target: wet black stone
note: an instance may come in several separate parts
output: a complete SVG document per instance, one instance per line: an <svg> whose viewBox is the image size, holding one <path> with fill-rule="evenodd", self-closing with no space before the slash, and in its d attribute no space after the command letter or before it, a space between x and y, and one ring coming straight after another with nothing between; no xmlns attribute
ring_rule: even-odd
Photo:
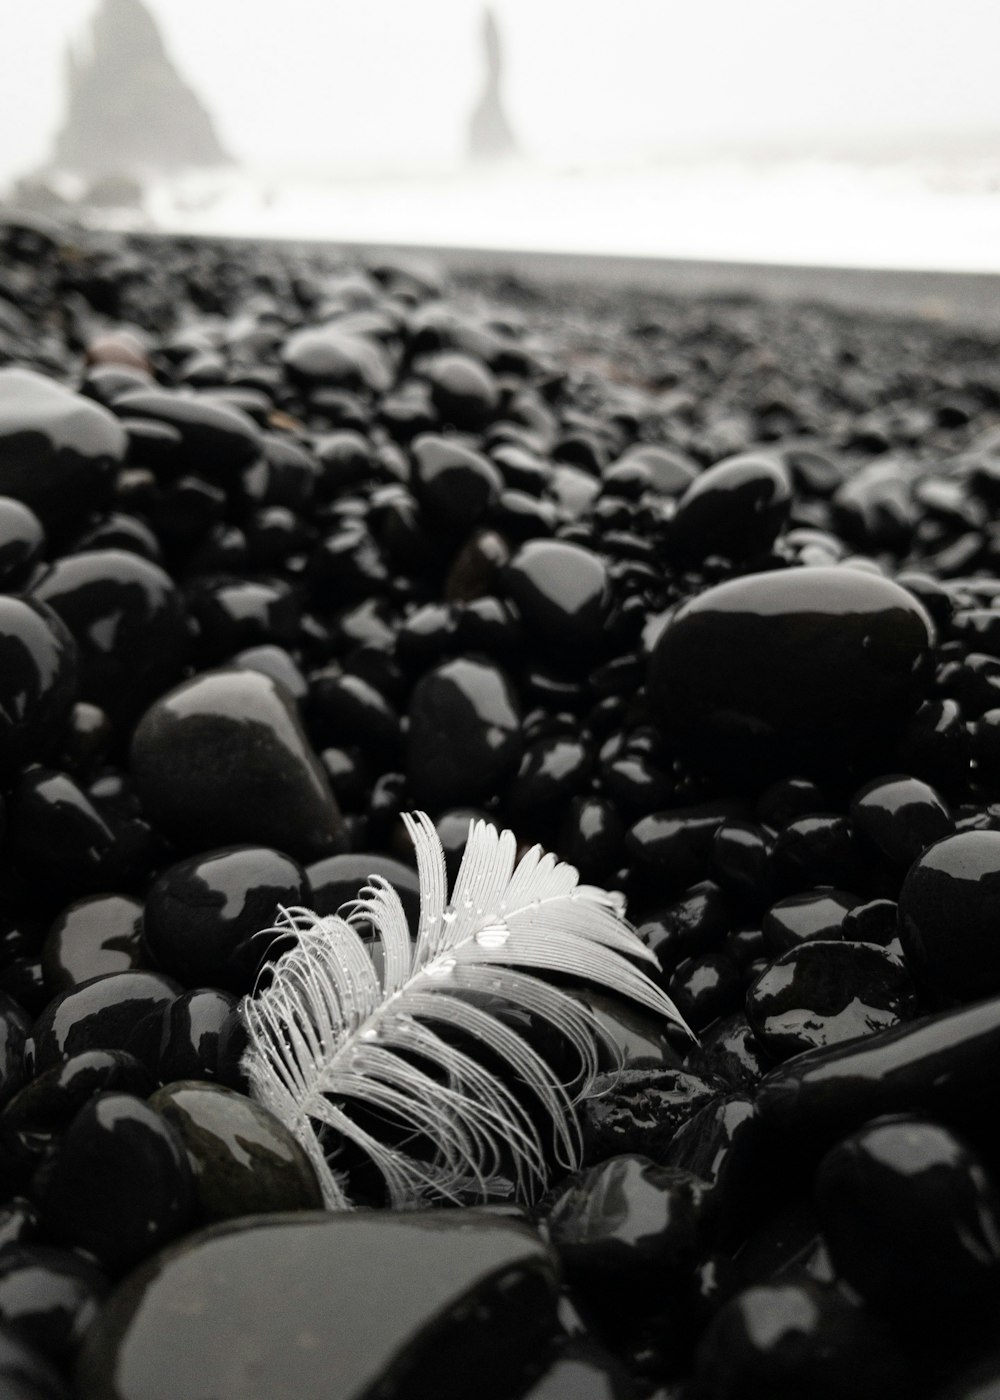
<svg viewBox="0 0 1000 1400"><path fill-rule="evenodd" d="M678 496L688 488L698 476L697 465L682 453L656 444L644 443L632 447L602 473L605 489L638 495L647 490L670 496Z"/></svg>
<svg viewBox="0 0 1000 1400"><path fill-rule="evenodd" d="M708 877L715 833L727 820L744 816L747 808L737 799L725 799L663 810L644 817L631 828L626 837L626 852L651 873L675 886L683 887Z"/></svg>
<svg viewBox="0 0 1000 1400"><path fill-rule="evenodd" d="M99 1093L116 1090L145 1098L156 1085L152 1073L134 1056L123 1051L99 1049L70 1055L35 1076L8 1104L3 1118L13 1127L44 1133L61 1131L84 1105Z"/></svg>
<svg viewBox="0 0 1000 1400"><path fill-rule="evenodd" d="M936 842L916 860L904 880L899 897L899 931L909 964L936 1001L971 1001L1000 991L1000 941L997 936L1000 913L1000 831L967 831Z"/></svg>
<svg viewBox="0 0 1000 1400"><path fill-rule="evenodd" d="M846 818L833 814L820 813L790 822L777 836L771 852L771 869L776 886L787 891L809 891L820 885L835 886L851 892L864 890L869 880L869 864L850 823Z"/></svg>
<svg viewBox="0 0 1000 1400"><path fill-rule="evenodd" d="M83 893L116 885L125 873L114 830L88 796L68 773L36 765L26 770L12 793L9 812L10 839L23 867L35 877L47 881L49 896L62 901Z"/></svg>
<svg viewBox="0 0 1000 1400"><path fill-rule="evenodd" d="M25 1344L7 1329L0 1329L0 1376L10 1400L70 1400L70 1391L58 1369L46 1358Z"/></svg>
<svg viewBox="0 0 1000 1400"><path fill-rule="evenodd" d="M874 1122L833 1148L822 1161L816 1179L816 1197L827 1243L838 1272L875 1310L910 1328L939 1328L991 1312L1000 1293L1000 1204L984 1166L963 1142L941 1124L903 1117Z"/></svg>
<svg viewBox="0 0 1000 1400"><path fill-rule="evenodd" d="M810 940L828 940L842 937L843 923L847 913L862 902L857 896L831 888L825 888L806 894L789 896L775 903L764 915L762 930L766 947L773 958Z"/></svg>
<svg viewBox="0 0 1000 1400"><path fill-rule="evenodd" d="M720 1080L732 1089L752 1092L773 1064L771 1057L766 1054L751 1027L744 1012L741 1011L717 1021L700 1039L699 1043L688 1053L684 1065L688 1071L712 1080Z"/></svg>
<svg viewBox="0 0 1000 1400"><path fill-rule="evenodd" d="M736 1011L743 1002L744 980L735 963L723 953L717 952L685 959L678 964L667 983L667 992L686 1022L697 1035L718 1019Z"/></svg>
<svg viewBox="0 0 1000 1400"><path fill-rule="evenodd" d="M652 712L667 734L682 737L699 761L717 770L824 769L849 756L873 751L919 704L933 631L930 619L912 596L887 580L847 568L807 568L764 573L722 583L685 603L667 624L653 650L648 683Z"/></svg>
<svg viewBox="0 0 1000 1400"><path fill-rule="evenodd" d="M591 769L591 760L587 745L568 737L554 736L540 740L525 751L517 776L508 789L508 801L513 813L522 813L528 818L557 804L561 806L587 785Z"/></svg>
<svg viewBox="0 0 1000 1400"><path fill-rule="evenodd" d="M679 1127L709 1102L720 1091L717 1083L682 1070L645 1068L628 1070L599 1077L594 1086L594 1092L584 1100L579 1109L584 1139L584 1163L591 1164L628 1153L641 1155L657 1160Z"/></svg>
<svg viewBox="0 0 1000 1400"><path fill-rule="evenodd" d="M713 882L705 880L693 885L679 898L648 913L638 930L640 937L656 956L664 973L670 975L683 959L700 957L718 947L735 924L736 909L730 895Z"/></svg>
<svg viewBox="0 0 1000 1400"><path fill-rule="evenodd" d="M713 876L719 883L736 892L759 902L766 900L770 885L770 843L767 832L760 826L752 822L731 820L723 823L716 831L713 839L711 856Z"/></svg>
<svg viewBox="0 0 1000 1400"><path fill-rule="evenodd" d="M194 677L154 703L139 722L131 743L131 761L136 787L148 817L182 847L202 849L243 842L277 846L300 858L316 858L337 848L342 821L324 772L301 727L292 698L272 679L251 671L219 670Z"/></svg>
<svg viewBox="0 0 1000 1400"><path fill-rule="evenodd" d="M926 847L950 834L953 828L950 813L942 797L929 785L914 777L896 775L874 780L854 794L850 806L850 817L855 827L894 865L909 867Z"/></svg>
<svg viewBox="0 0 1000 1400"><path fill-rule="evenodd" d="M305 713L310 734L322 744L348 745L355 743L378 754L380 761L397 754L402 740L400 718L381 691L361 676L349 673L339 673L332 669L311 674L309 681L309 696Z"/></svg>
<svg viewBox="0 0 1000 1400"><path fill-rule="evenodd" d="M880 1114L914 1113L939 1118L942 1122L989 1135L993 1126L983 1117L983 1105L999 1086L1000 998L993 999L928 1016L856 1041L798 1056L769 1075L760 1085L756 1101L762 1120L778 1134L794 1133L799 1142L828 1145Z"/></svg>
<svg viewBox="0 0 1000 1400"><path fill-rule="evenodd" d="M104 408L31 370L15 367L0 368L0 494L21 502L33 512L46 531L59 535L75 528L93 511L100 509L109 497L114 470L125 458L126 436L117 420Z"/></svg>
<svg viewBox="0 0 1000 1400"><path fill-rule="evenodd" d="M0 591L14 591L22 586L42 557L46 543L44 530L36 514L20 501L9 497L0 497Z"/></svg>
<svg viewBox="0 0 1000 1400"><path fill-rule="evenodd" d="M546 1221L547 1233L569 1278L606 1296L608 1288L638 1288L653 1281L661 1291L691 1270L695 1258L703 1183L687 1172L660 1167L641 1155L628 1154L611 1158L574 1177L551 1206Z"/></svg>
<svg viewBox="0 0 1000 1400"><path fill-rule="evenodd" d="M891 1336L863 1310L835 1290L808 1280L780 1280L746 1289L728 1302L711 1322L699 1342L696 1363L697 1383L706 1400L804 1400L841 1400L848 1395L863 1400L903 1400L911 1380Z"/></svg>
<svg viewBox="0 0 1000 1400"><path fill-rule="evenodd" d="M747 993L746 1006L748 1020L767 1051L777 1060L823 1046L828 1046L884 1030L915 1017L918 1004L908 975L898 961L878 946L846 942L810 941L793 948L775 960Z"/></svg>
<svg viewBox="0 0 1000 1400"><path fill-rule="evenodd" d="M157 1076L163 1084L183 1079L239 1083L240 1069L228 1053L233 1023L238 1016L238 1000L233 994L211 987L189 990L162 1009Z"/></svg>
<svg viewBox="0 0 1000 1400"><path fill-rule="evenodd" d="M780 458L760 453L747 453L728 458L715 464L692 481L680 498L669 531L669 551L680 562L696 563L711 554L733 559L745 559L765 551L774 541L788 517L791 501L791 481Z"/></svg>
<svg viewBox="0 0 1000 1400"><path fill-rule="evenodd" d="M312 891L302 866L290 856L269 848L248 845L227 847L193 856L174 865L160 875L148 891L144 916L144 939L158 965L190 985L213 985L247 993L272 939L258 936L273 925L279 908L309 905L319 893Z"/></svg>
<svg viewBox="0 0 1000 1400"><path fill-rule="evenodd" d="M347 334L335 325L317 327L308 327L294 332L285 343L281 354L289 376L306 388L326 386L381 393L390 388L391 376L389 362L382 349L373 341L365 337Z"/></svg>
<svg viewBox="0 0 1000 1400"><path fill-rule="evenodd" d="M225 661L244 648L272 645L290 647L297 643L301 609L299 603L290 587L284 583L229 579L207 583L193 591L190 601L190 611L198 626L198 650L205 664L215 664Z"/></svg>
<svg viewBox="0 0 1000 1400"><path fill-rule="evenodd" d="M766 826L780 830L801 818L812 816L826 811L829 804L821 789L811 780L799 776L779 780L766 788L757 801L755 813L758 820Z"/></svg>
<svg viewBox="0 0 1000 1400"><path fill-rule="evenodd" d="M11 597L0 597L0 746L0 767L7 773L56 744L77 696L78 678L77 648L71 635L60 619L43 604Z"/></svg>
<svg viewBox="0 0 1000 1400"><path fill-rule="evenodd" d="M342 905L356 898L373 873L385 879L397 890L410 924L411 932L415 937L419 918L419 884L415 869L383 853L373 851L347 853L327 858L308 866L306 873L311 891L311 907L322 916L336 914ZM468 832L467 820L462 844L463 850Z"/></svg>
<svg viewBox="0 0 1000 1400"><path fill-rule="evenodd" d="M581 983L564 988L591 1010L610 1044L599 1045L599 1068L603 1071L645 1068L660 1069L679 1068L681 1060L669 1031L673 1028L659 1016L624 998L603 992L588 984ZM684 1046L690 1043L685 1033L677 1032L677 1042Z"/></svg>
<svg viewBox="0 0 1000 1400"><path fill-rule="evenodd" d="M148 1104L170 1123L184 1144L194 1180L195 1193L201 1216L207 1222L275 1211L322 1209L322 1194L309 1158L287 1129L270 1111L228 1088L195 1081L170 1081L153 1095Z"/></svg>
<svg viewBox="0 0 1000 1400"><path fill-rule="evenodd" d="M172 1128L152 1109L133 1095L113 1092L98 1095L75 1115L38 1187L38 1200L48 1230L57 1241L82 1248L95 1256L113 1274L125 1272L189 1227L193 1220L194 1201L191 1173L182 1143Z"/></svg>
<svg viewBox="0 0 1000 1400"><path fill-rule="evenodd" d="M847 911L841 923L841 935L845 941L870 943L884 946L892 942L897 936L897 904L890 899L874 899L862 904L856 905Z"/></svg>
<svg viewBox="0 0 1000 1400"><path fill-rule="evenodd" d="M23 1007L4 993L0 993L0 1106L8 1102L24 1084L26 1076L25 1063L25 1042L31 1028L31 1019Z"/></svg>
<svg viewBox="0 0 1000 1400"><path fill-rule="evenodd" d="M484 427L494 418L499 402L499 388L491 371L477 359L463 353L447 352L435 356L426 369L432 401L442 423L451 425L463 431L476 431Z"/></svg>
<svg viewBox="0 0 1000 1400"><path fill-rule="evenodd" d="M147 1018L161 1011L181 990L177 983L161 973L150 971L127 971L97 977L54 998L35 1022L32 1032L34 1073L50 1068L62 1058L93 1049L130 1050L133 1037Z"/></svg>
<svg viewBox="0 0 1000 1400"><path fill-rule="evenodd" d="M22 1196L11 1196L0 1209L0 1252L10 1246L29 1244L35 1240L39 1232L39 1217L37 1209L30 1200Z"/></svg>
<svg viewBox="0 0 1000 1400"><path fill-rule="evenodd" d="M520 1400L634 1400L638 1393L625 1367L614 1355L589 1338L573 1339L562 1347L540 1377L536 1379Z"/></svg>
<svg viewBox="0 0 1000 1400"><path fill-rule="evenodd" d="M606 878L620 863L624 841L625 829L620 817L612 803L598 795L577 796L570 800L559 834L557 848L563 858L578 869L584 880L598 882Z"/></svg>
<svg viewBox="0 0 1000 1400"><path fill-rule="evenodd" d="M275 1395L361 1397L375 1393L432 1395L441 1400L464 1400L472 1374L483 1400L500 1400L523 1389L556 1340L556 1278L553 1260L536 1233L525 1224L474 1211L401 1214L378 1212L280 1215L215 1226L156 1259L132 1276L113 1297L86 1338L76 1377L83 1393L113 1395L119 1400L176 1400L177 1395L196 1388L221 1400L272 1400Z"/></svg>
<svg viewBox="0 0 1000 1400"><path fill-rule="evenodd" d="M101 1269L80 1255L68 1250L35 1244L11 1246L0 1252L0 1325L46 1356L58 1362L70 1360L97 1314L100 1303L110 1286Z"/></svg>
<svg viewBox="0 0 1000 1400"><path fill-rule="evenodd" d="M228 481L233 479L240 470L255 460L261 452L262 442L260 431L249 417L237 409L201 396L155 388L127 392L114 400L114 411L124 418L141 418L165 424L176 429L181 436L181 449L178 454L186 471Z"/></svg>
<svg viewBox="0 0 1000 1400"><path fill-rule="evenodd" d="M680 1169L702 1179L706 1184L704 1203L706 1228L721 1247L729 1247L744 1237L766 1200L767 1192L774 1187L764 1170L761 1127L753 1101L743 1094L735 1093L717 1099L700 1110L678 1129L660 1159L662 1165Z"/></svg>
<svg viewBox="0 0 1000 1400"><path fill-rule="evenodd" d="M505 591L520 611L527 632L540 641L565 651L582 646L594 649L603 633L609 610L609 579L606 566L600 557L582 546L558 540L531 540L519 549L503 573Z"/></svg>
<svg viewBox="0 0 1000 1400"><path fill-rule="evenodd" d="M238 668L254 670L270 677L281 684L298 703L306 697L308 687L305 678L295 661L284 648L269 643L245 648L232 657L232 664Z"/></svg>
<svg viewBox="0 0 1000 1400"><path fill-rule="evenodd" d="M413 445L415 490L421 503L432 516L457 530L467 531L481 519L502 489L502 477L495 465L486 457L457 442L437 435L428 434L418 437Z"/></svg>
<svg viewBox="0 0 1000 1400"><path fill-rule="evenodd" d="M51 926L42 949L42 965L46 988L52 996L98 976L135 969L142 965L142 903L137 899L120 895L93 895L74 902L61 912Z"/></svg>
<svg viewBox="0 0 1000 1400"><path fill-rule="evenodd" d="M466 657L449 661L424 675L414 689L409 709L409 731L407 745L407 781L414 802L434 808L477 801L494 793L516 769L521 756L520 709L515 691L503 670L493 665Z"/></svg>

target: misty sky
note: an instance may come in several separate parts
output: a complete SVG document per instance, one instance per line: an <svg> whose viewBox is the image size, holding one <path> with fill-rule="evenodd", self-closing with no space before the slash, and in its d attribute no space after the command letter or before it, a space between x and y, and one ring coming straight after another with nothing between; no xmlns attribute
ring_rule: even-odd
<svg viewBox="0 0 1000 1400"><path fill-rule="evenodd" d="M1000 87L995 72L1000 43L1000 7L992 0L835 0L495 0L507 59L505 90L510 118L527 155L560 163L639 159L651 153L725 143L734 148L796 136L887 139L920 133L995 133L1000 155ZM260 167L303 171L449 163L463 150L466 118L480 84L479 5L472 0L148 0L179 66L210 107L223 141L237 157ZM83 35L98 0L0 0L0 180L41 163L61 114L61 61L68 38Z"/></svg>

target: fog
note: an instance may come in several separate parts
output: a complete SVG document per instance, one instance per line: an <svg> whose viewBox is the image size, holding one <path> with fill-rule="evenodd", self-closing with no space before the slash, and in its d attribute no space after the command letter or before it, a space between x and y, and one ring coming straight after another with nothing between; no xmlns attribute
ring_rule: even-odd
<svg viewBox="0 0 1000 1400"><path fill-rule="evenodd" d="M241 174L217 192L179 201L161 191L144 216L154 221L198 223L206 200L215 210L206 225L250 232L295 232L295 218L330 236L589 246L581 221L594 223L590 243L607 250L736 256L788 256L789 226L809 214L811 231L791 238L804 258L843 256L975 266L1000 258L1000 90L995 73L1000 7L982 0L954 0L948 7L898 0L840 0L836 5L787 0L703 0L697 5L668 0L496 0L492 6L503 50L499 92L516 145L516 160L463 184L471 115L484 82L483 7L473 0L364 0L145 0L179 72L200 98ZM83 56L98 0L47 0L36 6L0 0L0 186L49 167L55 135L65 115L64 60L70 44ZM748 219L774 214L772 242L718 230L728 206ZM320 214L315 199L324 182L355 188ZM896 217L925 225L905 247L885 223ZM688 229L635 229L636 218L676 222L683 215ZM857 221L874 225L857 250ZM519 203L536 201L535 227ZM841 231L826 248L831 218ZM616 218L599 204L617 200Z"/></svg>

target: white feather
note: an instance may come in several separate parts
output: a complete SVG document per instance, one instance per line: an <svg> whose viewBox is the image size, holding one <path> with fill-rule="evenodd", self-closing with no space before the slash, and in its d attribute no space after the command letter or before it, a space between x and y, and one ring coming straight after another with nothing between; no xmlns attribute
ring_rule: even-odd
<svg viewBox="0 0 1000 1400"><path fill-rule="evenodd" d="M243 1060L253 1095L283 1121L311 1157L330 1209L350 1208L346 1185L324 1147L324 1138L347 1139L369 1157L384 1177L391 1205L408 1208L436 1199L486 1199L510 1179L519 1198L529 1199L546 1185L546 1148L530 1114L501 1077L447 1038L451 1032L499 1057L550 1118L556 1155L568 1169L579 1164L580 1144L574 1105L591 1090L602 1039L621 1058L594 1014L571 995L530 972L540 970L584 979L634 1001L688 1030L672 1002L630 959L655 961L624 918L622 896L578 883L578 871L535 846L516 863L516 837L481 821L473 822L450 902L442 846L428 816L403 816L414 846L420 887L419 929L413 942L398 892L383 878L373 875L343 916L321 917L304 908L282 909L270 934L292 936L291 946L264 971L265 984L241 1004L250 1044ZM566 1039L581 1063L574 1083L566 1086L531 1044L490 1009L499 1001L547 1022ZM383 1114L405 1131L401 1145L383 1142L357 1119L359 1105L368 1120ZM381 975L357 926L371 927L381 951ZM406 1151L417 1139L428 1152Z"/></svg>

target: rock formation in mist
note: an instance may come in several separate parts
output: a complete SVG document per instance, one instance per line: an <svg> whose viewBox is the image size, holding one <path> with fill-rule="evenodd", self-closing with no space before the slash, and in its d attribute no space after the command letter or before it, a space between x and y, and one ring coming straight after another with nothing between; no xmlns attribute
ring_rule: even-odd
<svg viewBox="0 0 1000 1400"><path fill-rule="evenodd" d="M142 175L226 164L230 159L220 142L206 107L173 65L156 22L140 0L103 0L93 25L88 53L67 52L67 105L65 121L56 138L51 165L57 169L93 177L128 174Z"/></svg>
<svg viewBox="0 0 1000 1400"><path fill-rule="evenodd" d="M503 56L499 30L491 9L486 9L483 18L483 37L486 71L483 91L471 115L468 148L470 158L477 162L488 162L517 154L517 142L504 111L501 94Z"/></svg>

